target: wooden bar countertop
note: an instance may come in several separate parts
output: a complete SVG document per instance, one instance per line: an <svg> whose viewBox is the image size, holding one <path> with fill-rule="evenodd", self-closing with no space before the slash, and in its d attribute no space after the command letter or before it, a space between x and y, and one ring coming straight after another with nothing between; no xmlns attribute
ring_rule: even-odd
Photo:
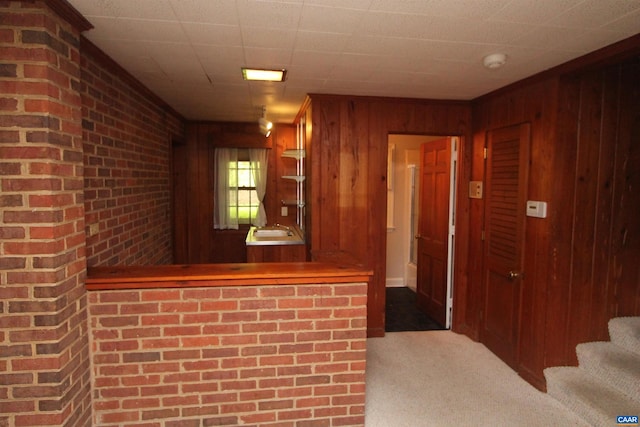
<svg viewBox="0 0 640 427"><path fill-rule="evenodd" d="M321 262L273 262L269 263L190 264L186 265L122 266L89 267L86 282L86 290L140 289L149 288L169 288L235 286L249 286L283 284L357 283L368 282L373 271L355 266Z"/></svg>

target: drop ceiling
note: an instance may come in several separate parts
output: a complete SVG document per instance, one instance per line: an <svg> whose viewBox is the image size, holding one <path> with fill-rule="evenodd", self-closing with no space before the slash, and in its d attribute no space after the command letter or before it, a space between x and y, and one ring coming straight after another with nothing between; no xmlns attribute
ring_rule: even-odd
<svg viewBox="0 0 640 427"><path fill-rule="evenodd" d="M307 93L317 93L461 100L468 100L636 34L640 33L640 0L273 0L69 0L94 26L85 36L177 111L189 120L238 121L257 121L266 105L267 118L275 122L292 122ZM282 83L248 82L242 80L241 67L287 68L287 80ZM506 54L507 62L503 67L491 70L482 67L483 56L497 52Z"/></svg>

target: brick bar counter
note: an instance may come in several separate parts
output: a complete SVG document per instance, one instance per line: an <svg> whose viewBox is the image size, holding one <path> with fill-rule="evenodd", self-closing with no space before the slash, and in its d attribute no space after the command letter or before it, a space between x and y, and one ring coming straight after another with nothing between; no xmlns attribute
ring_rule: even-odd
<svg viewBox="0 0 640 427"><path fill-rule="evenodd" d="M364 426L367 288L371 270L312 262L293 263L174 265L136 267L99 267L89 269L87 281L93 384L94 426L136 425L174 427L229 425L282 426Z"/></svg>

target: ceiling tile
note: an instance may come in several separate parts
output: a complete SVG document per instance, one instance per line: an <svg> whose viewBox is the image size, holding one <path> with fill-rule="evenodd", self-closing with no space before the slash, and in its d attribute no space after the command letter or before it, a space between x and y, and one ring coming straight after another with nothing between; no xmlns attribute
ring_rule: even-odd
<svg viewBox="0 0 640 427"><path fill-rule="evenodd" d="M96 1L81 0L83 1L73 1L73 6L81 13L91 21L91 17L122 17L135 18L144 17L147 19L166 19L173 16L173 10L168 0L136 0L138 1L124 0Z"/></svg>
<svg viewBox="0 0 640 427"><path fill-rule="evenodd" d="M565 40L583 37L587 30L584 29L579 29L546 25L542 26L530 27L528 32L525 33L515 39L512 44L514 46L531 48L555 49L561 42Z"/></svg>
<svg viewBox="0 0 640 427"><path fill-rule="evenodd" d="M262 27L244 26L242 29L242 33L243 43L245 47L260 47L271 48L290 49L294 46L296 39L296 34L295 30L270 28Z"/></svg>
<svg viewBox="0 0 640 427"><path fill-rule="evenodd" d="M102 3L108 8L112 8L116 13L116 17L135 18L143 17L146 19L153 20L157 19L162 20L167 20L168 17L175 19L171 5L169 0L137 0L133 1L129 0L109 0Z"/></svg>
<svg viewBox="0 0 640 427"><path fill-rule="evenodd" d="M242 48L229 48L218 46L194 46L194 50L207 75L216 82L223 81L233 82L241 78L241 64L244 64L244 52Z"/></svg>
<svg viewBox="0 0 640 427"><path fill-rule="evenodd" d="M190 42L194 44L202 44L224 46L242 46L242 35L239 26L214 24L194 23L190 23L188 24L183 24L184 30Z"/></svg>
<svg viewBox="0 0 640 427"><path fill-rule="evenodd" d="M416 38L433 38L427 36L431 31L431 25L441 26L435 18L416 14L412 15L395 13L381 12L376 11L365 14L357 29L357 33L361 35L372 36L378 36L383 35L387 37Z"/></svg>
<svg viewBox="0 0 640 427"><path fill-rule="evenodd" d="M348 41L344 49L345 53L356 53L386 55L412 55L418 52L424 52L430 48L431 41L414 38L389 37L376 35L366 35L354 34Z"/></svg>
<svg viewBox="0 0 640 427"><path fill-rule="evenodd" d="M598 45L606 46L606 44L618 41L626 37L625 35L614 31L604 30L596 29L598 30L586 31L579 37L572 37L561 40L560 41L555 48L561 50L584 53L587 53L592 50L591 46Z"/></svg>
<svg viewBox="0 0 640 427"><path fill-rule="evenodd" d="M364 16L361 10L314 6L305 5L298 25L299 30L322 32L347 33L351 33Z"/></svg>
<svg viewBox="0 0 640 427"><path fill-rule="evenodd" d="M299 31L296 38L295 49L298 50L322 52L342 52L349 40L349 36L345 34L328 33L324 33L304 31Z"/></svg>
<svg viewBox="0 0 640 427"><path fill-rule="evenodd" d="M336 64L341 54L334 52L319 52L311 51L297 50L293 52L290 69L291 73L288 77L289 81L292 79L298 79L309 78L314 79L327 74Z"/></svg>
<svg viewBox="0 0 640 427"><path fill-rule="evenodd" d="M564 26L578 28L597 28L617 19L619 17L640 9L640 2L635 0L586 0L566 11L550 21L551 25Z"/></svg>
<svg viewBox="0 0 640 427"><path fill-rule="evenodd" d="M364 81L369 80L374 71L378 68L382 58L368 55L342 55L328 76L329 79L340 79Z"/></svg>
<svg viewBox="0 0 640 427"><path fill-rule="evenodd" d="M205 120L254 120L261 103L267 103L277 121L292 121L306 92L453 99L470 99L640 32L640 0L127 0L68 0L96 26L83 34L186 117ZM240 67L247 66L288 68L288 80L277 87L250 85L241 80ZM509 58L502 69L489 71L482 66L483 55L503 51Z"/></svg>
<svg viewBox="0 0 640 427"><path fill-rule="evenodd" d="M266 68L279 69L288 68L291 61L291 49L269 48L263 48L247 47L245 50L245 65L254 68Z"/></svg>
<svg viewBox="0 0 640 427"><path fill-rule="evenodd" d="M160 64L160 67L165 75L172 81L180 84L184 80L188 80L193 83L200 84L211 84L207 76L199 64L187 63L177 61L169 64Z"/></svg>
<svg viewBox="0 0 640 427"><path fill-rule="evenodd" d="M479 20L484 19L489 16L495 11L505 6L510 0L477 0L473 1L463 0L413 0L409 1L385 0L374 0L370 9L374 11L409 14L413 15L417 14L430 16L445 17L459 17Z"/></svg>
<svg viewBox="0 0 640 427"><path fill-rule="evenodd" d="M498 10L490 16L489 21L501 21L528 24L534 23L544 25L559 15L569 10L584 0L568 0L548 2L542 1L529 1L513 0Z"/></svg>
<svg viewBox="0 0 640 427"><path fill-rule="evenodd" d="M280 2L271 2L251 0L237 0L238 13L242 26L257 27L275 28L291 30L297 28L299 22L302 9L302 3Z"/></svg>
<svg viewBox="0 0 640 427"><path fill-rule="evenodd" d="M464 18L478 20L483 20L490 16L495 11L505 6L510 0L478 0L474 1L462 0L428 0L426 7L426 15L441 17ZM410 9L408 13L414 13Z"/></svg>
<svg viewBox="0 0 640 427"><path fill-rule="evenodd" d="M532 30L534 26L530 24L515 23L509 22L481 22L468 26L465 30L461 31L460 38L461 41L472 43L479 43L505 45L513 44L516 40Z"/></svg>
<svg viewBox="0 0 640 427"><path fill-rule="evenodd" d="M240 21L237 14L236 0L203 0L199 1L189 0L170 0L175 15L181 21L187 23L195 22L212 24L235 25L239 25Z"/></svg>
<svg viewBox="0 0 640 427"><path fill-rule="evenodd" d="M369 10L377 12L385 12L403 14L412 14L429 15L431 7L429 0L406 0L402 1L392 0L373 0Z"/></svg>
<svg viewBox="0 0 640 427"><path fill-rule="evenodd" d="M302 2L306 5L311 5L328 6L332 7L349 9L364 10L368 10L372 4L372 0L305 0Z"/></svg>
<svg viewBox="0 0 640 427"><path fill-rule="evenodd" d="M182 43L189 42L180 23L173 21L156 21L126 18L93 17L91 22L96 28L88 33L88 39L104 39L165 42Z"/></svg>
<svg viewBox="0 0 640 427"><path fill-rule="evenodd" d="M625 15L618 19L616 19L601 27L601 29L605 30L618 31L628 37L638 33L640 30L640 10L638 10L629 14Z"/></svg>
<svg viewBox="0 0 640 427"><path fill-rule="evenodd" d="M424 51L431 58L438 60L466 62L476 62L480 63L482 58L488 54L499 52L505 52L509 49L507 46L485 43L453 42L443 41L430 41L428 50Z"/></svg>

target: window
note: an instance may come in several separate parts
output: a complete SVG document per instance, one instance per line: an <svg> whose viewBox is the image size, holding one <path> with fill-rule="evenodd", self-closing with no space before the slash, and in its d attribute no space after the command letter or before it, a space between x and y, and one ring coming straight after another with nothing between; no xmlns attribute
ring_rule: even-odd
<svg viewBox="0 0 640 427"><path fill-rule="evenodd" d="M247 160L239 160L237 161L230 161L228 165L229 181L229 217L237 219L238 224L251 224L253 219L256 218L260 204L256 189L255 182L253 178L254 173L251 162Z"/></svg>
<svg viewBox="0 0 640 427"><path fill-rule="evenodd" d="M262 203L266 190L266 177L268 162L268 149L247 149L217 148L215 152L216 184L215 182L214 229L238 229L240 224L252 224L258 226L266 225L266 214Z"/></svg>

